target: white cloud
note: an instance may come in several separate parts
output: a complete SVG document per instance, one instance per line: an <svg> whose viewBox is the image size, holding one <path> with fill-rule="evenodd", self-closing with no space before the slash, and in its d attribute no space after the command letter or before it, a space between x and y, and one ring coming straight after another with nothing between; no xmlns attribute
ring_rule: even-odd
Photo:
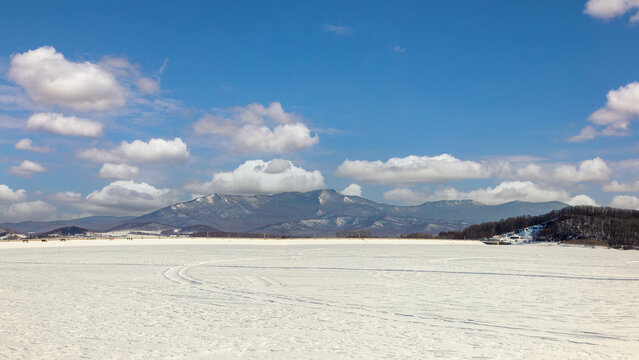
<svg viewBox="0 0 639 360"><path fill-rule="evenodd" d="M125 103L125 92L113 75L98 65L90 62L72 62L65 59L63 55L50 46L46 46L12 56L8 77L12 81L22 86L33 100L40 103L62 105L79 111L100 110L105 110L122 107Z"/></svg>
<svg viewBox="0 0 639 360"><path fill-rule="evenodd" d="M135 178L139 175L139 168L137 167L125 164L120 164L106 163L102 165L97 177L123 180L127 180Z"/></svg>
<svg viewBox="0 0 639 360"><path fill-rule="evenodd" d="M592 126L588 126L584 127L580 132L580 133L567 139L567 141L572 142L581 142L593 139L601 134L601 133Z"/></svg>
<svg viewBox="0 0 639 360"><path fill-rule="evenodd" d="M243 107L239 106L232 108L231 112L235 113L235 117L245 124L251 124L256 125L261 124L270 120L276 123L284 124L288 124L299 121L301 119L298 115L290 113L286 113L279 102L271 102L268 107L265 107L261 104L257 103L253 103Z"/></svg>
<svg viewBox="0 0 639 360"><path fill-rule="evenodd" d="M603 190L607 192L639 192L639 180L634 182L635 183L621 183L616 180L613 180L613 181L603 187Z"/></svg>
<svg viewBox="0 0 639 360"><path fill-rule="evenodd" d="M519 201L536 202L559 201L567 203L585 203L594 204L594 201L585 195L579 195L572 198L569 193L564 190L552 187L543 187L529 181L503 181L498 186L478 189L467 192L460 191L452 187L447 187L438 189L433 193L427 193L420 191L415 191L408 188L397 188L389 191L383 194L384 199L409 205L417 205L427 201L448 200L474 200L485 204L494 205L519 200Z"/></svg>
<svg viewBox="0 0 639 360"><path fill-rule="evenodd" d="M15 190L14 192L11 188L4 184L0 184L0 203L14 202L23 201L26 197L26 191L22 189Z"/></svg>
<svg viewBox="0 0 639 360"><path fill-rule="evenodd" d="M234 143L232 148L237 152L251 152L274 153L281 154L304 149L312 146L318 143L319 139L317 135L312 137L308 128L301 123L279 125L272 129L265 126L258 126L248 125L240 128L233 136Z"/></svg>
<svg viewBox="0 0 639 360"><path fill-rule="evenodd" d="M409 188L401 187L387 191L383 194L383 198L388 201L400 203L404 205L418 205L425 202L430 201L443 200L441 199L437 199L436 195L426 193L421 191L415 191Z"/></svg>
<svg viewBox="0 0 639 360"><path fill-rule="evenodd" d="M567 164L552 164L543 166L536 164L530 164L523 167L513 169L511 168L506 168L501 171L501 175L511 179L537 181L543 183L565 183L590 182L599 182L608 180L612 171L603 159L597 157L593 159L580 162L578 166Z"/></svg>
<svg viewBox="0 0 639 360"><path fill-rule="evenodd" d="M20 165L11 167L8 171L12 174L21 176L26 177L32 177L35 173L47 171L44 167L34 162L28 160L24 160Z"/></svg>
<svg viewBox="0 0 639 360"><path fill-rule="evenodd" d="M442 154L434 157L412 155L402 158L392 158L385 162L379 161L345 160L338 168L336 173L338 176L350 178L370 183L403 185L422 183L435 183L461 179L484 178L488 177L492 171L481 164L473 161L462 161L448 154Z"/></svg>
<svg viewBox="0 0 639 360"><path fill-rule="evenodd" d="M57 201L63 202L92 214L129 215L138 215L164 207L175 203L179 200L176 192L169 189L158 189L153 186L143 182L139 183L132 181L115 181L98 190L93 191L83 199L80 194L73 192L65 192L56 194L50 198Z"/></svg>
<svg viewBox="0 0 639 360"><path fill-rule="evenodd" d="M31 220L36 221L44 221L49 220L54 216L56 208L49 204L42 201L34 201L30 202L20 202L11 204L7 206L0 207L0 221L10 221L15 222Z"/></svg>
<svg viewBox="0 0 639 360"><path fill-rule="evenodd" d="M138 65L130 63L127 59L120 57L115 57L107 55L102 58L98 64L101 68L118 77L126 79L133 78L139 78L141 75Z"/></svg>
<svg viewBox="0 0 639 360"><path fill-rule="evenodd" d="M623 195L614 196L609 206L616 208L628 209L639 210L639 198L635 196Z"/></svg>
<svg viewBox="0 0 639 360"><path fill-rule="evenodd" d="M49 152L52 150L47 146L35 146L29 138L23 138L16 143L14 147L19 150L25 150L38 152L45 153Z"/></svg>
<svg viewBox="0 0 639 360"><path fill-rule="evenodd" d="M179 137L172 140L167 140L159 138L155 138L146 142L139 140L135 140L130 143L123 140L120 145L114 149L108 150L92 148L79 151L77 157L93 162L114 163L141 163L164 162L170 161L175 162L182 162L188 159L189 153L186 145Z"/></svg>
<svg viewBox="0 0 639 360"><path fill-rule="evenodd" d="M633 82L614 90L610 90L606 96L607 99L606 106L597 110L587 119L596 126L602 129L600 130L592 126L588 126L581 130L579 134L568 139L568 141L578 142L592 139L598 136L624 136L630 134L628 127L631 120L636 119L639 115L639 82Z"/></svg>
<svg viewBox="0 0 639 360"><path fill-rule="evenodd" d="M264 168L264 172L268 174L281 174L292 168L293 166L292 162L289 161L284 159L273 159L267 163L268 165Z"/></svg>
<svg viewBox="0 0 639 360"><path fill-rule="evenodd" d="M274 159L270 161L256 160L247 161L231 172L220 172L213 175L212 181L203 183L195 182L185 185L186 190L199 194L221 193L232 194L272 194L291 191L305 192L325 188L324 179L320 171L308 171L295 165L288 160Z"/></svg>
<svg viewBox="0 0 639 360"><path fill-rule="evenodd" d="M65 202L78 201L82 199L82 195L79 193L71 191L65 191L67 192L62 192L54 194L48 197L52 200L63 202Z"/></svg>
<svg viewBox="0 0 639 360"><path fill-rule="evenodd" d="M253 152L282 154L308 148L318 143L320 138L316 135L311 137L311 131L300 119L298 115L285 112L279 102L273 102L267 107L256 103L241 107L235 107L228 110L231 116L227 118L213 115L206 115L194 124L194 133L199 134L212 134L230 143L231 150L238 153L249 153Z"/></svg>
<svg viewBox="0 0 639 360"><path fill-rule="evenodd" d="M589 0L585 6L584 13L585 13L594 17L605 19L610 19L634 10L639 9L639 0ZM636 12L631 18L631 22L639 21L639 12Z"/></svg>
<svg viewBox="0 0 639 360"><path fill-rule="evenodd" d="M330 24L324 24L323 27L324 31L333 33L337 35L348 35L352 33L351 29L345 26L334 25Z"/></svg>
<svg viewBox="0 0 639 360"><path fill-rule="evenodd" d="M602 182L608 180L612 170L604 160L598 157L582 161L577 164L557 163L540 163L530 162L536 159L521 158L510 161L502 159L496 159L479 162L466 160L460 160L449 154L444 154L432 157L411 155L403 158L391 158L385 162L379 161L346 160L337 168L336 175L361 181L371 183L404 187L417 184L432 183L440 183L448 181L484 178L491 178L524 181L531 181L544 184L571 184L583 182Z"/></svg>
<svg viewBox="0 0 639 360"><path fill-rule="evenodd" d="M98 122L83 118L79 118L74 116L66 116L56 113L35 113L27 120L26 127L28 130L42 131L64 135L90 137L98 137L103 135L103 125Z"/></svg>
<svg viewBox="0 0 639 360"><path fill-rule="evenodd" d="M160 92L160 85L158 81L149 78L145 78L143 77L138 79L135 83L138 88L142 94L146 94L151 95L156 94Z"/></svg>
<svg viewBox="0 0 639 360"><path fill-rule="evenodd" d="M597 202L595 200L584 194L582 194L574 197L568 201L568 204L572 206L588 205L589 206L598 206Z"/></svg>
<svg viewBox="0 0 639 360"><path fill-rule="evenodd" d="M344 195L351 196L362 196L362 189L360 185L353 183L348 186L343 190L340 192Z"/></svg>

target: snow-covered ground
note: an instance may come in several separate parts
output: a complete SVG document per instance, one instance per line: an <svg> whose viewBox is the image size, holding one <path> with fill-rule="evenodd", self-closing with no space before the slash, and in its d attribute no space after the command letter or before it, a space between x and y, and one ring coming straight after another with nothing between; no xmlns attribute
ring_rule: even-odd
<svg viewBox="0 0 639 360"><path fill-rule="evenodd" d="M476 242L433 241L297 240L178 240L149 240L79 241L36 243L0 243L0 359L152 359L376 359L385 358L408 359L449 358L456 359L639 359L639 252L544 245L512 246L489 246Z"/></svg>
<svg viewBox="0 0 639 360"><path fill-rule="evenodd" d="M532 225L534 226L527 227L523 229L498 235L493 238L509 242L513 244L519 244L517 245L526 244L532 242L536 233L545 227L542 225Z"/></svg>

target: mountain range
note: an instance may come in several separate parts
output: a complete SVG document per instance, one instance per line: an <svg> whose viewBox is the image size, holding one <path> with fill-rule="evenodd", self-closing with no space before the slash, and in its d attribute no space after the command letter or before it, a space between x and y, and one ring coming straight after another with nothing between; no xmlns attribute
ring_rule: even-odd
<svg viewBox="0 0 639 360"><path fill-rule="evenodd" d="M326 189L302 193L298 192L289 192L272 195L233 195L215 194L172 205L138 217L121 217L99 216L63 221L41 222L4 223L0 225L23 233L48 231L65 226L77 226L97 231L120 230L177 230L201 227L227 232L234 232L282 235L326 235L335 236L336 232L367 230L374 235L393 235L418 232L435 234L441 231L459 230L469 225L520 215L537 215L568 206L560 202L550 202L536 203L516 201L497 205L488 205L470 200L440 201L428 202L415 206L398 206L379 203L357 196L344 195L334 190Z"/></svg>

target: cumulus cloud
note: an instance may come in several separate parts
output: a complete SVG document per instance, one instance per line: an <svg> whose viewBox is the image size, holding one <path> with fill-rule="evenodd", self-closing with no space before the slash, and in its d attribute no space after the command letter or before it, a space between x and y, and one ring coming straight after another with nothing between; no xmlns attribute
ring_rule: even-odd
<svg viewBox="0 0 639 360"><path fill-rule="evenodd" d="M73 192L66 192L55 194L52 199L78 208L93 214L130 215L137 215L173 204L178 201L178 194L170 189L158 189L153 186L143 182L139 183L132 181L115 181L98 190L92 192L83 198L80 194Z"/></svg>
<svg viewBox="0 0 639 360"><path fill-rule="evenodd" d="M8 77L12 81L23 87L27 93L35 102L53 105L60 105L80 111L105 110L122 107L125 103L125 91L113 75L95 63L87 62L75 62L69 61L53 47L45 46L12 56Z"/></svg>
<svg viewBox="0 0 639 360"><path fill-rule="evenodd" d="M324 24L323 27L324 31L333 33L337 35L348 35L352 33L351 29L345 26L342 26L330 24Z"/></svg>
<svg viewBox="0 0 639 360"><path fill-rule="evenodd" d="M275 102L266 107L256 103L241 107L236 107L229 109L229 117L213 115L206 115L194 124L194 132L199 135L212 134L228 142L232 151L239 153L249 153L253 152L282 154L308 148L318 143L320 138L316 135L312 136L309 128L303 123L298 115L285 112L279 102Z"/></svg>
<svg viewBox="0 0 639 360"><path fill-rule="evenodd" d="M605 19L609 19L623 15L628 12L639 9L639 0L589 0L585 6L584 13L585 13L594 17ZM631 17L630 21L633 22L639 21L639 12L635 12L635 14Z"/></svg>
<svg viewBox="0 0 639 360"><path fill-rule="evenodd" d="M63 135L89 137L98 137L103 135L103 125L98 122L83 118L79 118L74 116L67 116L57 113L35 113L27 120L26 127L27 129L37 131L43 131Z"/></svg>
<svg viewBox="0 0 639 360"><path fill-rule="evenodd" d="M25 150L38 152L45 153L52 151L50 150L52 149L47 146L37 146L32 143L31 139L27 138L23 138L16 143L14 147L19 150Z"/></svg>
<svg viewBox="0 0 639 360"><path fill-rule="evenodd" d="M48 220L54 215L56 208L42 201L36 201L28 202L24 201L27 196L26 191L22 189L14 190L4 184L0 184L0 205L0 218L0 222L5 221L20 221L33 220L37 221Z"/></svg>
<svg viewBox="0 0 639 360"><path fill-rule="evenodd" d="M44 221L49 220L54 216L56 208L49 204L42 201L32 201L30 202L19 202L4 206L0 206L0 221L10 221L15 222L31 220L36 221Z"/></svg>
<svg viewBox="0 0 639 360"><path fill-rule="evenodd" d="M599 109L592 114L588 119L594 126L590 125L581 130L579 134L568 139L569 141L578 142L589 140L599 136L624 136L630 134L628 127L630 122L639 116L639 82L633 82L617 89L611 90L606 95L607 101L605 107Z"/></svg>
<svg viewBox="0 0 639 360"><path fill-rule="evenodd" d="M139 140L135 140L130 143L123 140L118 147L109 150L93 148L81 150L77 154L78 157L92 162L113 163L131 163L176 162L182 162L188 159L189 155L189 151L186 145L181 138L175 138L172 140L167 140L159 138L155 138L146 142Z"/></svg>
<svg viewBox="0 0 639 360"><path fill-rule="evenodd" d="M280 159L274 159L270 161L250 160L245 162L232 171L215 173L211 181L202 183L194 182L185 185L185 189L197 194L223 193L230 194L271 194L292 191L305 192L324 188L324 178L319 170L309 171L294 165L291 161Z"/></svg>
<svg viewBox="0 0 639 360"><path fill-rule="evenodd" d="M11 167L8 171L12 174L17 175L24 177L32 177L36 173L43 172L47 170L41 165L37 163L28 160L24 160L20 165Z"/></svg>
<svg viewBox="0 0 639 360"><path fill-rule="evenodd" d="M523 167L513 168L506 167L501 170L501 175L510 178L521 180L527 180L536 181L544 183L567 183L590 182L599 182L608 180L612 170L603 159L597 157L593 159L580 162L579 165L563 164L551 164L547 165L529 164Z"/></svg>
<svg viewBox="0 0 639 360"><path fill-rule="evenodd" d="M0 203L5 203L23 201L26 197L26 191L22 189L15 190L14 192L11 188L4 184L0 184Z"/></svg>
<svg viewBox="0 0 639 360"><path fill-rule="evenodd" d="M583 194L575 196L568 201L568 204L572 206L579 206L583 205L594 206L598 206L597 202L595 200L584 194Z"/></svg>
<svg viewBox="0 0 639 360"><path fill-rule="evenodd" d="M607 192L639 192L639 181L636 181L632 183L621 183L616 180L613 180L613 181L603 187L603 190Z"/></svg>
<svg viewBox="0 0 639 360"><path fill-rule="evenodd" d="M635 196L623 195L614 196L609 206L616 208L628 209L639 210L639 198Z"/></svg>
<svg viewBox="0 0 639 360"><path fill-rule="evenodd" d="M125 164L120 164L106 163L102 165L97 177L124 180L129 180L135 178L139 175L139 168L137 167Z"/></svg>
<svg viewBox="0 0 639 360"><path fill-rule="evenodd" d="M281 124L287 124L299 121L300 117L295 114L285 112L283 108L279 102L274 102L265 107L262 104L254 103L243 107L239 106L232 108L231 110L241 122L255 125L264 123L268 119Z"/></svg>
<svg viewBox="0 0 639 360"><path fill-rule="evenodd" d="M310 131L305 124L299 123L289 124L279 125L272 129L265 126L257 126L249 125L239 128L233 137L234 141L233 149L237 152L250 152L277 153L279 154L291 152L307 148L318 143L319 139L317 135L312 137Z"/></svg>
<svg viewBox="0 0 639 360"><path fill-rule="evenodd" d="M338 168L336 173L338 176L350 178L369 183L402 185L400 184L435 183L462 179L485 178L491 174L491 170L474 161L464 161L447 154L442 154L434 157L412 155L402 158L391 158L385 162L379 161L345 160Z"/></svg>
<svg viewBox="0 0 639 360"><path fill-rule="evenodd" d="M380 161L346 160L339 166L336 172L338 176L355 179L363 182L404 187L417 184L432 183L441 183L447 181L486 178L493 178L522 181L531 181L544 184L571 184L583 182L600 182L607 181L612 171L605 161L598 157L575 164L559 163L541 163L530 162L536 159L514 160L495 159L481 162L458 159L448 153L432 157L411 155L403 158L392 158L384 162Z"/></svg>
<svg viewBox="0 0 639 360"><path fill-rule="evenodd" d="M362 189L360 185L353 183L348 186L343 190L340 192L344 195L351 196L362 196Z"/></svg>
<svg viewBox="0 0 639 360"><path fill-rule="evenodd" d="M393 189L383 194L385 200L411 205L417 205L427 201L448 200L473 200L490 205L494 205L519 200L519 201L536 202L559 201L569 203L585 203L594 204L595 201L585 195L579 195L572 198L569 193L564 190L552 187L543 187L529 181L505 181L496 186L473 190L468 192L460 191L452 187L447 187L438 189L433 193L428 193L420 191L415 191L409 188L399 188Z"/></svg>

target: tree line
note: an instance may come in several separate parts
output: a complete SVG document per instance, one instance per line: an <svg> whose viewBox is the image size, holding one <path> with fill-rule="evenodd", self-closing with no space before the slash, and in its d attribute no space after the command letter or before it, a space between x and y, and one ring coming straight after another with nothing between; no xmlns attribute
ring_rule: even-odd
<svg viewBox="0 0 639 360"><path fill-rule="evenodd" d="M544 228L534 235L534 241L569 241L594 240L615 248L639 248L639 211L606 207L586 206L572 206L537 216L519 216L470 226L462 230L441 232L438 237L444 239L482 239L505 233L517 231L535 225L544 225Z"/></svg>

